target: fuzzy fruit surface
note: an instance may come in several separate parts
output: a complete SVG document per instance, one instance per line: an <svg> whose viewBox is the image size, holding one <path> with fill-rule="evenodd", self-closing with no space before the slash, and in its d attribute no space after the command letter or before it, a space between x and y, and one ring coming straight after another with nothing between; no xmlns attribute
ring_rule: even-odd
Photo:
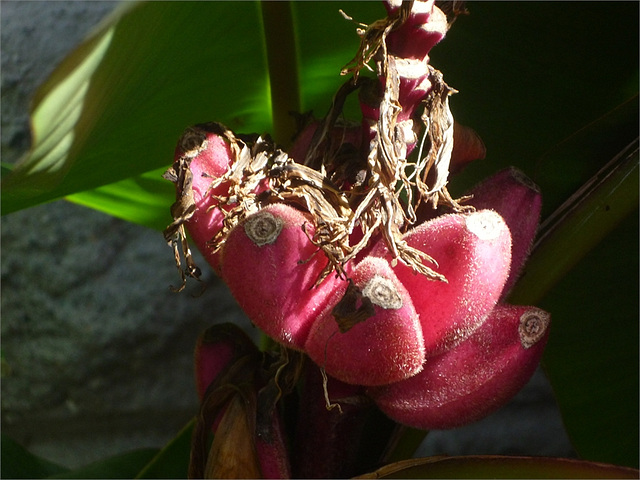
<svg viewBox="0 0 640 480"><path fill-rule="evenodd" d="M283 204L273 204L250 216L231 231L222 251L222 276L241 307L252 321L269 336L290 348L302 350L312 325L329 302L337 302L346 289L347 282L330 275L316 288L315 284L320 273L327 263L326 258L308 238L313 232L313 226L308 215L290 206Z"/></svg>
<svg viewBox="0 0 640 480"><path fill-rule="evenodd" d="M346 332L340 332L338 324L328 308L313 326L305 346L307 354L330 375L346 383L360 385L385 385L414 375L421 370L425 356L422 330L410 296L385 260L368 256L354 270L351 276L353 283L363 292L365 301L370 301L373 305L373 315L365 320L356 324Z"/></svg>
<svg viewBox="0 0 640 480"><path fill-rule="evenodd" d="M451 214L443 215L422 224L407 233L403 238L407 243L437 260L439 266L437 271L446 277L446 282L434 281L416 273L410 268L399 262L394 269L394 273L407 290L420 317L427 357L439 354L455 346L469 336L483 321L498 300L509 272L511 255L511 239L509 229L498 214L490 210L484 210L468 214ZM371 253L392 260L387 249L382 243Z"/></svg>
<svg viewBox="0 0 640 480"><path fill-rule="evenodd" d="M548 337L549 314L537 308L501 305L495 308L489 317L475 333L455 348L440 355L428 359L422 372L407 380L375 389L370 389L369 393L383 412L393 419L403 424L422 429L449 429L473 422L489 414L504 404L526 384L538 365Z"/></svg>

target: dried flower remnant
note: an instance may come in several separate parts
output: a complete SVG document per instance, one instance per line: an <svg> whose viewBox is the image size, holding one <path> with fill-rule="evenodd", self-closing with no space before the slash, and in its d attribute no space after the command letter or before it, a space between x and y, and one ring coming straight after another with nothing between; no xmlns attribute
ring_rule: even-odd
<svg viewBox="0 0 640 480"><path fill-rule="evenodd" d="M550 314L539 309L531 309L522 314L520 318L520 323L518 329L521 344L524 349L527 349L538 343L545 336L550 320Z"/></svg>
<svg viewBox="0 0 640 480"><path fill-rule="evenodd" d="M164 231L164 237L174 251L175 261L181 276L182 284L177 290L183 290L187 277L200 278L200 270L193 260L187 241L185 226L187 226L200 252L206 252L206 241L222 227L223 213L211 207L217 206L216 195L224 191L225 185L210 190L210 176L221 176L228 169L234 155L230 143L226 141L228 130L220 124L212 122L187 128L178 142L174 155L174 163L162 176L176 185L176 201L171 207L171 213L174 220ZM219 271L219 260L212 255L207 258L215 271ZM183 271L181 264L181 253L184 257L186 265Z"/></svg>
<svg viewBox="0 0 640 480"><path fill-rule="evenodd" d="M401 230L416 222L415 208L423 201L437 205L441 201L458 211L465 209L451 198L446 189L448 170L453 144L453 119L448 104L448 96L454 91L444 84L441 73L428 64L428 50L445 35L448 26L443 13L431 2L405 2L398 8L390 7L388 17L360 30L361 46L355 57L341 74L352 74L351 86L362 87L361 102L363 114L363 143L368 143L368 150L365 154L367 168L366 189L355 191L361 196L349 227L350 232L357 221L362 226L365 238L369 238L374 230L379 230L393 255L414 270L432 279L446 279L423 262L437 263L432 258L406 244L402 239ZM360 78L359 73L371 60L375 61L379 85ZM412 33L423 32L418 41L412 41L413 49L404 48L396 41L409 33L399 33L404 27ZM418 132L424 130L418 159L412 163L407 160L407 156L415 146ZM416 115L419 105L424 107L421 115ZM334 118L335 114L331 112L324 121ZM400 200L403 194L408 198L405 204ZM331 165L326 165L327 171L332 171ZM426 155L422 156L424 146ZM325 126L324 131L331 130Z"/></svg>
<svg viewBox="0 0 640 480"><path fill-rule="evenodd" d="M444 14L431 2L408 2L397 8L389 7L389 17L374 23L361 33L362 39L360 50L350 67L344 69L343 74L351 73L353 77L337 93L329 113L317 125L302 163L296 162L264 136L240 137L217 123L212 129L226 144L229 160L225 171L208 172L203 168L202 178L194 180L193 168L203 161L200 157L209 150L200 131L189 129L183 137L179 154L167 177L176 182L179 196L173 222L166 231L167 240L172 243L178 264L180 249L189 264L182 277L197 275L185 240L184 227L193 218L195 202L188 182L211 180L202 197L209 197L207 208L219 210L224 216L221 228L212 229L204 252L208 259L222 248L231 230L245 218L272 203L282 202L294 205L310 213L314 232L311 240L330 261L318 277L317 285L334 271L344 278L344 266L368 246L370 239L377 233L381 234L393 255L414 270L432 279L444 281L444 277L424 262L436 264L435 260L404 242L400 231L416 221L415 208L422 202L445 202L457 210L464 209L445 192L453 141L453 118L448 106L448 95L453 92L442 80L442 75L428 64L428 50L443 37L448 27ZM372 79L359 78L359 72L371 60L375 61L381 95L371 95L369 106L363 104L362 143L344 150L346 135L338 143L335 138L339 115L347 95L361 87L370 90ZM408 32L397 34L403 29L420 29L422 44L417 50L408 49L397 40ZM424 130L420 147L427 155L410 163L406 158L415 145L419 130ZM355 228L363 234L353 243ZM407 202L400 201L403 191L407 198Z"/></svg>

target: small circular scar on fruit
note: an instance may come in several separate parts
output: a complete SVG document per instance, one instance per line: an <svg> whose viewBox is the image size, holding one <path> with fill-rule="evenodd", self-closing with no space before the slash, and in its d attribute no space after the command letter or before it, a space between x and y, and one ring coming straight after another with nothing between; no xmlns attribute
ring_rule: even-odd
<svg viewBox="0 0 640 480"><path fill-rule="evenodd" d="M367 297L372 303L385 309L398 309L402 307L403 303L402 297L401 297L392 281L380 275L374 275L364 287L362 291L363 296Z"/></svg>
<svg viewBox="0 0 640 480"><path fill-rule="evenodd" d="M268 212L259 212L247 219L244 225L245 233L254 244L260 247L275 242L281 232L284 223L282 219L275 216Z"/></svg>
<svg viewBox="0 0 640 480"><path fill-rule="evenodd" d="M472 213L466 217L465 222L467 229L474 234L481 240L491 240L498 237L501 233L504 222L500 215L491 210L483 210Z"/></svg>
<svg viewBox="0 0 640 480"><path fill-rule="evenodd" d="M542 310L534 308L524 313L520 318L518 329L520 340L520 342L524 349L527 349L536 344L544 335L550 322L550 314Z"/></svg>

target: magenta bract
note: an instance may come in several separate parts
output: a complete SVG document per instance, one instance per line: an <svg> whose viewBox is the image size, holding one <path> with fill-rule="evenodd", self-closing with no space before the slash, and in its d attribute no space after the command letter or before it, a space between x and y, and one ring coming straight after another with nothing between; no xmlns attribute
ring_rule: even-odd
<svg viewBox="0 0 640 480"><path fill-rule="evenodd" d="M469 163L475 160L484 159L486 155L486 148L482 140L474 129L454 121L454 127L453 138L454 144L451 157L450 166L450 173L453 174L460 171ZM481 207L485 209L490 207Z"/></svg>
<svg viewBox="0 0 640 480"><path fill-rule="evenodd" d="M189 478L292 478L283 424L279 411L273 409L267 417L261 410L269 408L268 404L258 401L259 392L264 388L264 380L260 370L264 365L264 359L254 344L240 328L232 324L220 324L209 328L200 336L195 354L195 371L201 406L194 430L192 441L192 452L189 469ZM214 435L213 442L208 441L211 430ZM266 419L257 423L256 418Z"/></svg>
<svg viewBox="0 0 640 480"><path fill-rule="evenodd" d="M237 326L230 324L222 324L211 328L202 333L199 338L196 346L194 358L197 392L200 399L202 399L208 387L236 361L243 356L257 355L258 350L249 337Z"/></svg>
<svg viewBox="0 0 640 480"><path fill-rule="evenodd" d="M262 478L269 479L288 479L292 478L290 461L287 446L287 439L285 435L285 426L280 414L277 412L273 416L268 432L261 432L255 436L255 445L260 471Z"/></svg>
<svg viewBox="0 0 640 480"><path fill-rule="evenodd" d="M334 126L329 135L329 141L331 145L327 146L327 150L337 154L340 149L344 149L346 145L355 150L359 150L361 145L362 137L362 130L359 124L347 125ZM307 158L312 141L321 123L317 120L313 120L297 135L293 144L288 150L288 155L297 162L303 164Z"/></svg>
<svg viewBox="0 0 640 480"><path fill-rule="evenodd" d="M398 57L428 61L428 53L439 41L443 39L448 29L447 19L445 14L435 6L435 0L417 0L408 18L401 27L389 34L387 42L389 53ZM385 6L390 14L399 9L402 1L392 0L386 0Z"/></svg>
<svg viewBox="0 0 640 480"><path fill-rule="evenodd" d="M345 384L332 377L327 378L326 390L330 407L328 409L320 368L307 361L300 388L300 396L296 430L296 441L293 446L292 465L294 478L350 478L356 474L355 464L360 446L359 443L365 423L374 405L369 398L365 396L363 387Z"/></svg>
<svg viewBox="0 0 640 480"><path fill-rule="evenodd" d="M537 308L500 305L494 309L489 317L474 334L455 348L437 356L428 359L422 372L411 378L391 385L370 389L369 393L383 412L396 421L419 429L447 429L470 423L487 415L508 401L529 379L539 363L548 335L549 314Z"/></svg>

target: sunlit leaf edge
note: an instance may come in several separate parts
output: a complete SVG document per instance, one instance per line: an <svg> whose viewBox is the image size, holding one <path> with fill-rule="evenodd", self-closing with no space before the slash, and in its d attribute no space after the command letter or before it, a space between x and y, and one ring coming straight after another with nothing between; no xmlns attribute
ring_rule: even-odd
<svg viewBox="0 0 640 480"><path fill-rule="evenodd" d="M561 458L512 456L476 455L478 456L437 457L410 459L387 465L370 474L359 476L354 478L638 478L638 470L600 463Z"/></svg>

